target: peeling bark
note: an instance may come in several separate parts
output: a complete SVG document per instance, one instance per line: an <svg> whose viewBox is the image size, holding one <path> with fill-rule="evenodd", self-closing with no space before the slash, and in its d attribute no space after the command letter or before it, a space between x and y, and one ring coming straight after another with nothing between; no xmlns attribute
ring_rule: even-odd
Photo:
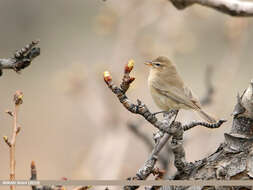
<svg viewBox="0 0 253 190"><path fill-rule="evenodd" d="M204 180L251 180L253 177L253 109L253 82L252 80L249 86L242 95L237 97L237 103L235 106L233 113L233 122L230 133L224 133L225 140L220 145L215 152L208 157L190 164L190 167L185 167L174 176L174 179L181 180L185 179ZM226 189L251 189L251 187L199 187L199 189L217 189L221 190ZM186 187L165 187L168 189L186 189ZM188 189L192 189L195 187L188 187Z"/></svg>

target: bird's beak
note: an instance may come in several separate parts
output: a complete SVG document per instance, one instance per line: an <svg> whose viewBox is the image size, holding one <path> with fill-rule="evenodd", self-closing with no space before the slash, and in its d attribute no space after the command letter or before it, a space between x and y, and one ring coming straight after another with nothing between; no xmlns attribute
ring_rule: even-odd
<svg viewBox="0 0 253 190"><path fill-rule="evenodd" d="M143 64L150 66L152 66L152 61L147 61Z"/></svg>

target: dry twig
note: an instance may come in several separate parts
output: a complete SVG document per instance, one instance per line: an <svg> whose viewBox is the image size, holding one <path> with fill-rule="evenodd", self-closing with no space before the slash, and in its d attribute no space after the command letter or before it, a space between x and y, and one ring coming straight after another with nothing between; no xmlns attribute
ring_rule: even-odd
<svg viewBox="0 0 253 190"><path fill-rule="evenodd" d="M164 115L164 119L160 122L149 110L146 105L137 100L137 104L133 104L127 97L125 93L126 93L131 84L135 79L129 75L133 68L134 64L133 60L130 60L125 67L123 78L120 88L115 85L112 81L112 77L108 71L104 71L104 80L107 85L118 98L119 100L127 110L135 114L138 114L142 116L155 127L161 131L157 138L155 138L155 145L150 155L143 165L136 174L136 177L128 178L130 180L145 180L150 174L154 172L154 167L157 161L158 155L164 146L172 136L172 142L173 152L175 156L175 165L179 172L187 173L188 167L190 164L186 163L184 150L182 145L183 135L184 131L193 127L197 125L201 125L208 128L216 128L220 126L224 121L222 120L214 124L210 124L202 122L195 122L188 126L184 126L179 122L174 121L175 119L175 113L176 112L172 111ZM138 186L125 186L124 189L127 190L133 190L138 188Z"/></svg>
<svg viewBox="0 0 253 190"><path fill-rule="evenodd" d="M10 151L10 180L15 180L15 165L16 163L15 156L16 138L18 133L20 132L21 128L20 126L17 126L17 115L19 106L23 103L23 93L20 91L18 89L14 95L14 112L12 112L8 111L7 113L11 116L13 117L13 121L12 136L10 142L7 136L4 136L3 138L5 142L8 146ZM15 186L11 185L9 189L14 190L15 188Z"/></svg>
<svg viewBox="0 0 253 190"><path fill-rule="evenodd" d="M186 8L194 4L198 4L204 6L215 9L216 10L229 15L232 16L248 17L253 16L253 3L249 1L231 0L169 0L177 9L181 10Z"/></svg>
<svg viewBox="0 0 253 190"><path fill-rule="evenodd" d="M130 130L131 131L132 131L134 135L136 135L138 139L142 140L146 145L150 151L152 151L154 147L154 142L153 144L152 138L150 138L147 134L140 130L140 126L137 124L129 121L127 125ZM168 167L169 161L169 148L168 150L165 154L161 154L158 158L158 160L162 166L163 169L166 169ZM156 142L155 138L156 139L158 135L157 134L153 134L153 138ZM159 130L158 133L160 132Z"/></svg>
<svg viewBox="0 0 253 190"><path fill-rule="evenodd" d="M33 41L29 44L19 50L15 52L13 57L5 59L0 59L0 76L2 75L3 71L3 69L11 69L17 72L18 73L20 73L21 70L24 69L30 65L33 59L40 55L40 48L35 46L39 43L39 40L34 40L36 41Z"/></svg>

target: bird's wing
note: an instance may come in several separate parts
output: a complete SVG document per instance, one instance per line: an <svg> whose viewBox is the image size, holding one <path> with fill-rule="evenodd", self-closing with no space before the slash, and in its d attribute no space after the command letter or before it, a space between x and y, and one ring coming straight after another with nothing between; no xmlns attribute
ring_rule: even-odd
<svg viewBox="0 0 253 190"><path fill-rule="evenodd" d="M200 108L200 105L197 99L195 98L194 97L191 91L186 87L182 89L181 89L174 87L166 87L169 89L163 89L157 88L157 87L153 85L153 89L154 87L156 91L162 95L163 95L178 103L179 104L183 104L187 107L194 109L196 109Z"/></svg>
<svg viewBox="0 0 253 190"><path fill-rule="evenodd" d="M199 108L201 108L201 105L198 99L197 97L196 99L196 97L192 91L186 86L184 88L185 95L190 99L191 103L192 102Z"/></svg>

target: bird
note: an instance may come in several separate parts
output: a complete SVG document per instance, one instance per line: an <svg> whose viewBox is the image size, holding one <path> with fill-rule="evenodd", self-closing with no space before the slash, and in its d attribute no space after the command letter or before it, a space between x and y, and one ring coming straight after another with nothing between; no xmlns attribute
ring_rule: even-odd
<svg viewBox="0 0 253 190"><path fill-rule="evenodd" d="M209 123L216 123L216 119L212 116L211 116L203 110L199 101L197 97L193 93L190 88L186 86L180 75L179 75L175 64L170 61L170 59L165 56L160 56L153 60L145 62L146 65L150 66L150 72L148 78L148 84L151 95L155 103L162 111L167 112L174 110L177 110L176 115L180 109L193 110L198 113L200 117Z"/></svg>

